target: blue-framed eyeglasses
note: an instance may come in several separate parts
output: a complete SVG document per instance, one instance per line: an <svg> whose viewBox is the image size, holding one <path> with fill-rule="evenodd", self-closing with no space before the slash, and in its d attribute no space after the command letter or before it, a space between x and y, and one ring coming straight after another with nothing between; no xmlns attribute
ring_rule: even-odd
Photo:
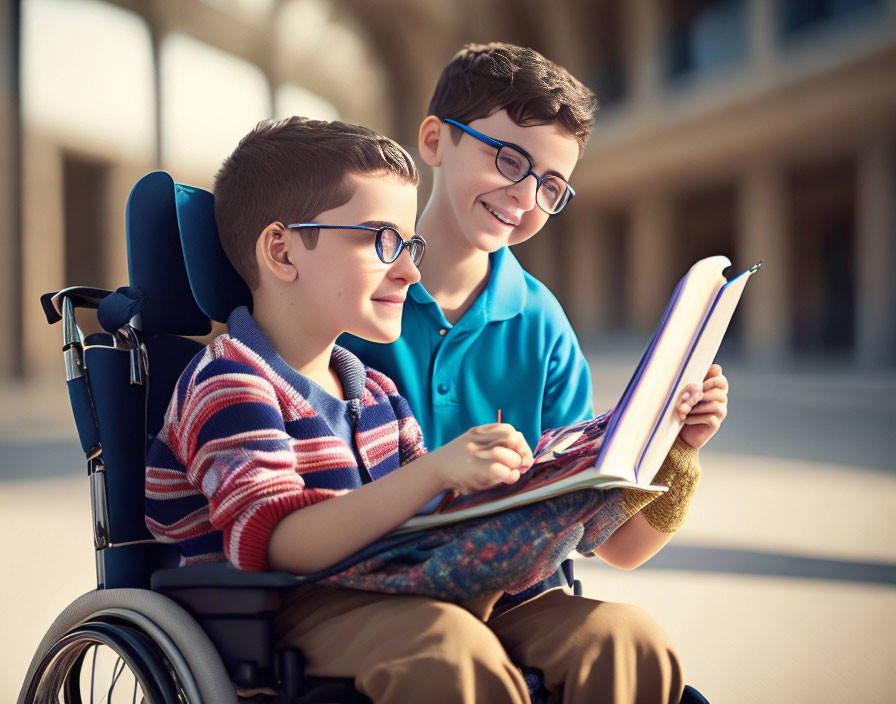
<svg viewBox="0 0 896 704"><path fill-rule="evenodd" d="M371 231L376 233L375 244L376 253L381 261L386 264L391 264L398 258L403 250L407 249L410 257L415 266L419 266L424 254L426 244L424 239L416 233L408 240L404 240L396 229L390 226L375 227L364 225L329 225L313 223L288 224L287 229L296 230L307 228L330 229L354 229Z"/></svg>
<svg viewBox="0 0 896 704"><path fill-rule="evenodd" d="M470 127L452 119L444 119L443 121L459 128L471 136L497 149L495 164L498 171L514 183L520 182L530 175L536 179L536 202L543 211L551 215L559 213L576 193L573 189L563 178L553 174L541 177L532 170L531 158L519 146L492 138Z"/></svg>

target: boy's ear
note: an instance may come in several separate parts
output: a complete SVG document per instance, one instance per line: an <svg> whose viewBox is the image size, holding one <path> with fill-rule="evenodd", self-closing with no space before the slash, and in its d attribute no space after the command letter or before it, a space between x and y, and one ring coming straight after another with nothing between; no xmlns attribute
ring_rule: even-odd
<svg viewBox="0 0 896 704"><path fill-rule="evenodd" d="M265 271L270 272L279 281L283 283L290 283L296 280L298 276L297 270L291 260L290 248L294 240L286 235L290 232L281 222L273 222L266 226L257 239L256 248L256 257L260 272L263 276Z"/></svg>
<svg viewBox="0 0 896 704"><path fill-rule="evenodd" d="M421 124L418 136L418 148L421 157L426 164L432 167L440 166L442 158L440 147L443 141L442 139L443 133L442 128L444 123L437 117L429 114Z"/></svg>

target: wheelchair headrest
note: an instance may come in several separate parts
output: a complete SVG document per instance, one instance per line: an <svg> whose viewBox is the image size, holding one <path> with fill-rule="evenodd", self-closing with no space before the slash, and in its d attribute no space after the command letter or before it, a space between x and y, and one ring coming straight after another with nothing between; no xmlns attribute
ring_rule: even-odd
<svg viewBox="0 0 896 704"><path fill-rule="evenodd" d="M141 310L143 331L148 335L162 333L181 335L205 335L211 330L210 321L196 303L191 291L182 253L176 210L174 181L169 174L159 171L144 176L133 188L127 203L126 217L128 265L131 287L144 297Z"/></svg>
<svg viewBox="0 0 896 704"><path fill-rule="evenodd" d="M221 245L214 215L214 195L202 189L177 183L175 189L176 209L183 253L190 285L195 299L202 311L213 320L225 322L233 310L240 306L252 307L252 297L248 287L232 266Z"/></svg>
<svg viewBox="0 0 896 704"><path fill-rule="evenodd" d="M205 335L211 330L210 319L225 322L234 308L243 305L251 306L251 295L248 288L233 268L221 247L214 218L214 197L203 189L176 183L167 172L157 171L144 176L133 188L127 206L128 261L131 287L144 297L142 311L143 330L146 334L165 333L180 335Z"/></svg>

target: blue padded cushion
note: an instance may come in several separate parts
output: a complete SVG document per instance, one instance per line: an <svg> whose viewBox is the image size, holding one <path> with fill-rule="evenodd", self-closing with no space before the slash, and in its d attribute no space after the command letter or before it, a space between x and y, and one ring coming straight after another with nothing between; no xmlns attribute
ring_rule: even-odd
<svg viewBox="0 0 896 704"><path fill-rule="evenodd" d="M194 298L204 313L213 320L225 323L233 309L241 306L252 307L251 292L230 262L221 245L214 215L214 195L197 187L177 184L175 193L177 217L188 277Z"/></svg>
<svg viewBox="0 0 896 704"><path fill-rule="evenodd" d="M99 432L96 425L95 415L91 400L86 377L81 376L67 382L70 400L82 449L86 454L99 444Z"/></svg>
<svg viewBox="0 0 896 704"><path fill-rule="evenodd" d="M119 288L105 297L100 303L97 309L97 319L103 329L110 333L114 333L129 322L134 316L140 313L145 305L147 299L137 287L129 286Z"/></svg>
<svg viewBox="0 0 896 704"><path fill-rule="evenodd" d="M205 335L212 329L209 319L196 304L192 294L183 259L174 194L174 181L168 173L157 171L144 176L132 189L127 205L126 218L129 273L131 286L136 287L146 296L146 303L142 310L142 327L145 334L166 333L184 335Z"/></svg>
<svg viewBox="0 0 896 704"><path fill-rule="evenodd" d="M157 435L163 424L165 413L172 398L179 377L192 358L203 348L201 344L188 338L173 336L160 335L147 337L145 341L149 358L151 362L151 373L146 404L146 431L148 441Z"/></svg>
<svg viewBox="0 0 896 704"><path fill-rule="evenodd" d="M127 351L109 347L92 346L85 350L85 361L89 372L88 379L102 445L110 523L110 539L117 544L151 537L144 521L145 425L145 390L143 386L129 384L130 357Z"/></svg>

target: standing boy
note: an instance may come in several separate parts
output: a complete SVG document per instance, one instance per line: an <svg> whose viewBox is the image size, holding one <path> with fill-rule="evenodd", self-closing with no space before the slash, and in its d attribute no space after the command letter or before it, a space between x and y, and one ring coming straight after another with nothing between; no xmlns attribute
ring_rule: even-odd
<svg viewBox="0 0 896 704"><path fill-rule="evenodd" d="M591 131L596 104L593 94L566 71L530 49L500 43L466 46L444 69L419 132L419 155L434 170L433 191L416 227L428 240L427 260L422 269L423 282L410 287L399 341L384 345L347 338L343 342L369 364L391 376L410 403L431 449L454 439L467 427L492 420L498 408L533 444L544 429L575 423L593 415L589 369L569 322L551 292L522 269L507 247L529 239L568 204L575 193L569 182ZM686 423L655 482L668 484L671 491L644 507L631 503L631 518L595 551L603 560L628 570L641 564L661 548L682 523L700 472L695 453L717 430L726 415L728 386L719 366L714 364L701 387L688 388L679 410ZM500 604L491 623L532 620L584 624L569 637L603 644L591 665L610 686L606 701L648 701L637 690L651 679L651 666L638 658L631 632L662 634L656 625L646 626L638 617L627 623L628 607L575 598L543 586ZM571 681L545 668L547 687L571 689ZM654 700L677 701L682 689L679 681ZM512 655L515 647L502 637Z"/></svg>

